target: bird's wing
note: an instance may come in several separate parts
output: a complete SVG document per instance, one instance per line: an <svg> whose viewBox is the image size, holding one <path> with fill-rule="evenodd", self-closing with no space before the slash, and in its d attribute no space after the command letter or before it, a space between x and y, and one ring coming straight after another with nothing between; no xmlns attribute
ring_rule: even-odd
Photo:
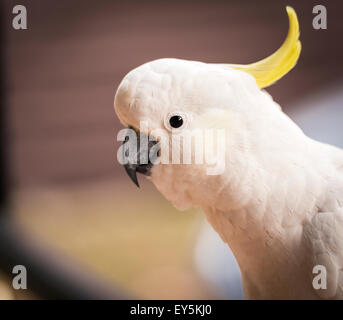
<svg viewBox="0 0 343 320"><path fill-rule="evenodd" d="M304 232L307 241L308 241L312 264L311 267L313 271L310 278L313 279L316 275L314 269L317 266L324 266L326 271L326 284L324 288L312 288L317 293L319 297L329 299L343 299L343 211L341 210L337 212L319 212L312 218L311 222L305 225Z"/></svg>
<svg viewBox="0 0 343 320"><path fill-rule="evenodd" d="M323 203L323 207L318 206L318 212L304 226L304 237L309 249L310 259L312 263L312 268L317 265L324 266L326 270L326 289L312 289L317 293L319 297L327 299L343 299L343 150L332 147L327 150L332 157L333 171L332 178L329 179L327 199ZM312 279L317 275L312 273L311 275Z"/></svg>

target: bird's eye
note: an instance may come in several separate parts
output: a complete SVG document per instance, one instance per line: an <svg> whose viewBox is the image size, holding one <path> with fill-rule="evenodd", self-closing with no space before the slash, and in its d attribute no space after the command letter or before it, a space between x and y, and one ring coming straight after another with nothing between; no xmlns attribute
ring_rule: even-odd
<svg viewBox="0 0 343 320"><path fill-rule="evenodd" d="M169 122L170 126L173 128L180 128L183 124L184 121L183 120L182 116L178 115L174 115L170 117Z"/></svg>
<svg viewBox="0 0 343 320"><path fill-rule="evenodd" d="M165 128L176 133L181 131L181 130L186 128L189 124L190 119L190 115L180 110L181 111L177 110L167 114L164 119L164 124Z"/></svg>

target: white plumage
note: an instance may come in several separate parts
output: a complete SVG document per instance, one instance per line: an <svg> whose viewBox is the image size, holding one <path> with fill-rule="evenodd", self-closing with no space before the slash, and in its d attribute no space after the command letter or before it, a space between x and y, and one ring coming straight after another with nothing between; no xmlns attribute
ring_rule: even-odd
<svg viewBox="0 0 343 320"><path fill-rule="evenodd" d="M266 299L343 298L343 150L310 139L302 131L281 109L261 87L267 86L265 82L261 85L255 74L232 65L219 65L175 59L160 59L145 64L131 71L121 82L115 97L115 110L122 123L138 129L140 121L148 121L150 129L160 129L171 135L165 125L167 114L181 112L188 118L187 129L225 129L226 137L225 172L219 175L206 175L206 165L161 164L152 167L150 178L160 192L178 208L199 207L204 211L209 222L233 251L241 270L244 291L247 298ZM312 285L314 265L326 266L327 274L327 288L316 290ZM280 73L276 74L268 83L280 78ZM298 43L297 36L294 43ZM284 62L284 55L280 59Z"/></svg>

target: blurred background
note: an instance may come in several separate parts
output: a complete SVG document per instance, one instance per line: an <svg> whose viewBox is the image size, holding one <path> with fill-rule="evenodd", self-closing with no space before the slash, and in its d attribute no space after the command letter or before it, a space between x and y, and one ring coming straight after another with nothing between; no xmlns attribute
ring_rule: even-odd
<svg viewBox="0 0 343 320"><path fill-rule="evenodd" d="M320 140L342 146L343 93L343 2L338 0L323 1L328 13L328 30L314 30L312 26L313 7L318 1L255 1L251 0L213 1L155 1L21 0L19 4L26 5L28 16L28 29L16 31L12 27L12 8L18 1L2 0L3 41L2 45L4 90L2 104L5 108L6 141L5 148L8 166L11 215L29 238L48 249L49 253L71 263L109 286L114 286L131 296L149 299L242 299L239 272L231 253L206 223L201 212L194 210L179 212L157 192L151 184L140 177L140 190L134 186L116 159L117 147L116 135L121 126L113 111L113 99L116 88L127 72L141 64L157 58L170 57L221 63L250 63L266 57L278 48L286 36L288 25L285 5L293 6L299 17L303 50L298 65L283 79L267 90L291 117L311 136ZM35 290L15 291L10 287L11 275L0 271L0 298L41 298Z"/></svg>

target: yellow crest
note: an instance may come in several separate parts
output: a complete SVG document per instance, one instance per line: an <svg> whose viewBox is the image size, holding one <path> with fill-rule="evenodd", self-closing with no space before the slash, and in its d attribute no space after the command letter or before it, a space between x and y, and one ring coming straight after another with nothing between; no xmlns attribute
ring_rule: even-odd
<svg viewBox="0 0 343 320"><path fill-rule="evenodd" d="M264 88L270 86L289 72L296 64L301 52L301 44L299 40L299 25L296 13L293 8L287 6L286 8L289 20L289 30L286 39L282 45L275 53L264 59L254 63L246 65L227 64L229 67L249 73L256 79L257 84L260 88Z"/></svg>

